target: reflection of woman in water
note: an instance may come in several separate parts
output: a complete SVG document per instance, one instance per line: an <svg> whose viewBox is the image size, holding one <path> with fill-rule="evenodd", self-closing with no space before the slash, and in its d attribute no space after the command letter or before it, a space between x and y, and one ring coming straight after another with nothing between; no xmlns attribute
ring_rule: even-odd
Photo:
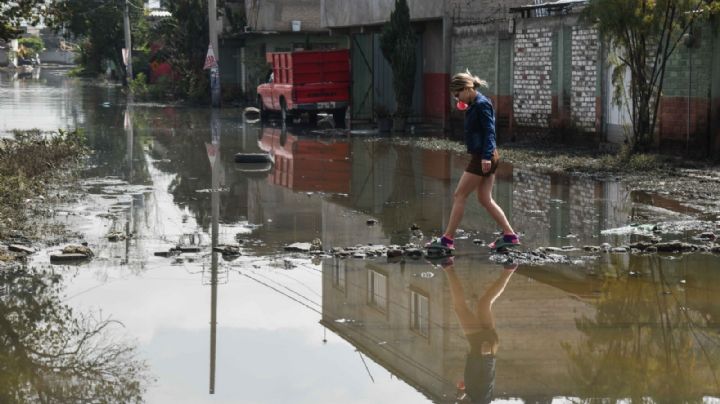
<svg viewBox="0 0 720 404"><path fill-rule="evenodd" d="M477 301L475 312L471 311L466 301L463 287L455 271L452 258L443 267L449 283L453 307L464 333L470 346L470 350L466 357L464 376L465 391L471 402L476 403L489 403L492 399L495 377L495 357L499 344L499 339L495 327L495 322L491 309L494 302L503 292L508 282L518 265L514 264L506 265L498 279L494 281Z"/></svg>

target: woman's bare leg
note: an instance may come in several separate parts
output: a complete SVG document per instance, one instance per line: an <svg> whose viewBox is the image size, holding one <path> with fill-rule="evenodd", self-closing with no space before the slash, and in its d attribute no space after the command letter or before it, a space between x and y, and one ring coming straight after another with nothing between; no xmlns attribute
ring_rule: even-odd
<svg viewBox="0 0 720 404"><path fill-rule="evenodd" d="M477 187L477 196L480 203L488 212L491 216L502 229L504 234L515 234L501 207L496 203L492 197L492 189L494 184L495 174L492 174L486 177L480 177L480 182Z"/></svg>
<svg viewBox="0 0 720 404"><path fill-rule="evenodd" d="M454 270L454 266L450 266L443 269L447 277L451 294L452 305L461 326L465 334L467 334L477 330L480 326L474 314L470 309L467 304L462 284Z"/></svg>
<svg viewBox="0 0 720 404"><path fill-rule="evenodd" d="M476 315L478 320L484 327L495 328L494 319L491 311L492 305L497 298L501 295L514 272L514 270L506 270L508 269L502 271L500 277L494 281L477 301Z"/></svg>
<svg viewBox="0 0 720 404"><path fill-rule="evenodd" d="M453 196L453 204L448 224L445 231L444 235L452 237L455 233L464 214L465 204L469 194L478 188L482 181L483 177L467 172L463 172Z"/></svg>

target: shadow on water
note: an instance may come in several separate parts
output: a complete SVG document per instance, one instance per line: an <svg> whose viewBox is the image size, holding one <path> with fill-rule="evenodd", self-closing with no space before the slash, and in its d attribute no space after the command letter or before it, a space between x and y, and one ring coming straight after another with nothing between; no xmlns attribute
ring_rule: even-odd
<svg viewBox="0 0 720 404"><path fill-rule="evenodd" d="M428 236L441 232L448 220L454 187L468 161L466 156L394 143L392 139L353 137L344 132L297 125L285 127L246 122L239 111L129 103L117 89L39 81L35 90L65 87L78 102L76 124L84 128L94 151L76 202L57 207L57 220L82 234L96 252L96 259L78 267L52 267L64 275L57 285L74 308L98 307L122 321L138 342L158 380L145 394L149 402L206 401L208 392L232 399L265 402L349 400L372 402L427 400L446 403L466 399L484 372L465 372L473 345L459 312L463 306L473 313L507 269L492 263L482 242L494 238L496 227L478 203L467 204L452 277L441 267L421 259L343 259L284 252L287 244L321 239L324 249L369 244L406 244L413 236L409 228L414 223ZM491 315L496 336L492 397L548 402L555 398L652 400L658 402L701 401L703 397L720 395L718 350L720 319L718 257L710 254L579 253L591 256L576 264L520 266L493 300ZM617 245L650 238L694 240L696 234L716 225L696 219L691 210L630 191L625 184L549 174L501 163L493 195L523 235L524 248ZM244 171L232 158L236 153L268 152L276 162L270 171ZM659 234L636 223L673 223L671 230ZM2 97L17 94L17 88L2 83ZM269 373L277 380L294 380L298 383L268 382ZM32 265L48 264L42 253ZM184 253L168 253L182 246Z"/></svg>

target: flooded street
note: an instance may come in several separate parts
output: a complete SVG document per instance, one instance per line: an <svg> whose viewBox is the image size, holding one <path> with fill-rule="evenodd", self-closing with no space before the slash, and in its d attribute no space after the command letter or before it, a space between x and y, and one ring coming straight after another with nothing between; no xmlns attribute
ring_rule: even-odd
<svg viewBox="0 0 720 404"><path fill-rule="evenodd" d="M287 245L320 239L324 251L360 245L402 245L419 240L413 224L423 232L423 242L442 231L448 220L454 188L468 161L467 156L425 149L380 138L296 124L285 128L246 121L237 107L218 110L127 102L120 87L66 77L66 70L42 69L38 78L0 80L0 138L13 129L82 128L94 152L70 201L56 207L53 219L84 239L96 254L90 262L74 265L51 265L49 255L57 246L36 253L28 264L58 274L58 301L72 308L73 316L97 316L119 322L104 331L136 348L149 369L120 383L148 383L143 398L147 403L376 403L457 402L464 392L505 402L616 402L720 402L720 255L707 252L680 254L641 254L608 249L654 238L704 244L697 235L719 229L718 217L703 215L664 196L631 192L627 184L542 173L501 163L493 196L522 236L524 252L543 247L547 254L564 257L556 263L510 265L483 245L496 237L496 225L474 199L467 206L453 266L416 257L347 257L286 251ZM268 170L235 163L234 154L262 151L275 155L275 164ZM496 354L470 352L478 338ZM218 247L239 244L239 255L223 254ZM492 318L492 332L475 324L480 317ZM180 254L166 253L180 244L187 251ZM16 289L0 286L7 297ZM130 237L108 238L115 232Z"/></svg>

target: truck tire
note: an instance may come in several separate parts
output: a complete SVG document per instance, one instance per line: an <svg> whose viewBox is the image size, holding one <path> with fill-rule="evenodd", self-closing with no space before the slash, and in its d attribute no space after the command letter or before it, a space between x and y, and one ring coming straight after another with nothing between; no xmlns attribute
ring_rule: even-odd
<svg viewBox="0 0 720 404"><path fill-rule="evenodd" d="M332 113L336 128L345 128L345 120L346 108L340 108L339 109L335 109Z"/></svg>
<svg viewBox="0 0 720 404"><path fill-rule="evenodd" d="M284 123L292 123L292 117L287 108L286 100L283 97L280 101L281 109L281 121Z"/></svg>
<svg viewBox="0 0 720 404"><path fill-rule="evenodd" d="M309 112L308 115L308 119L309 125L313 126L317 126L318 120L318 113L316 112Z"/></svg>

